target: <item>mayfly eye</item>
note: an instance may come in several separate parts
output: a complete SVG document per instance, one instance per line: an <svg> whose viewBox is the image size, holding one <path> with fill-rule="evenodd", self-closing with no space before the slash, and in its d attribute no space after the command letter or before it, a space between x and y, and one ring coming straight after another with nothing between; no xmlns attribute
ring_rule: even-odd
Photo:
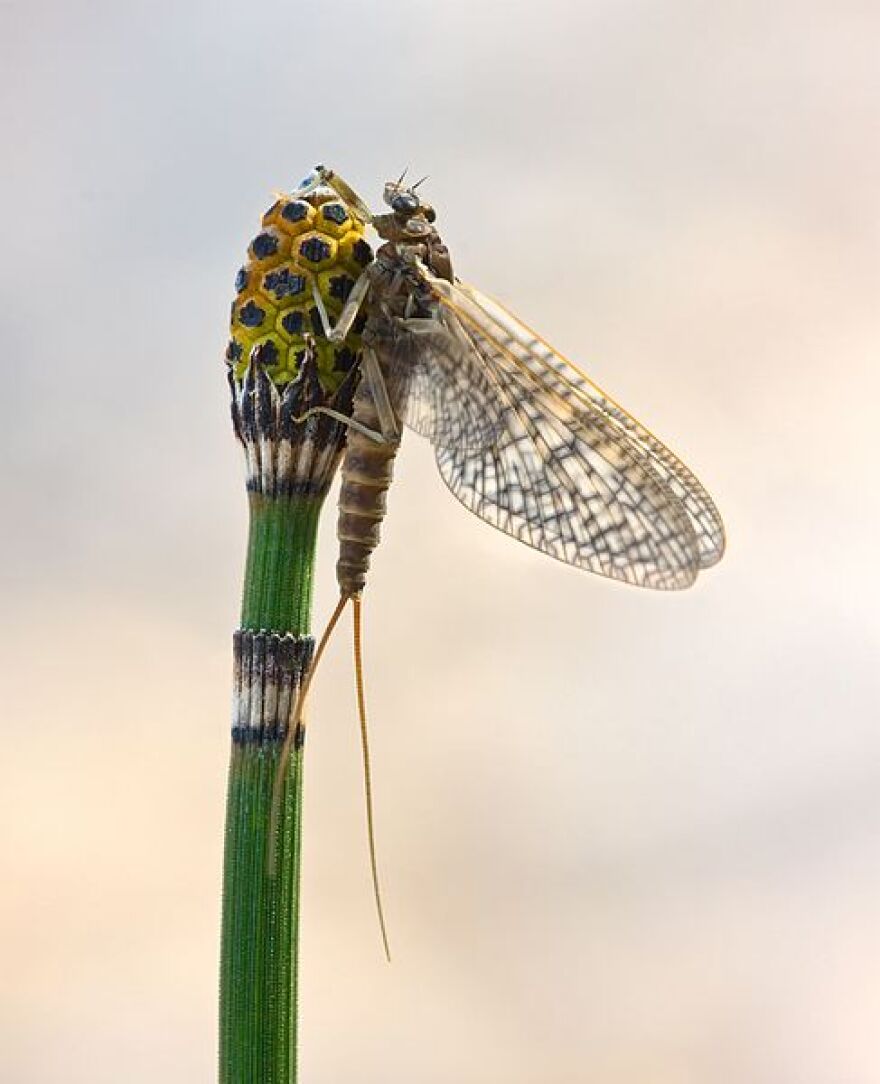
<svg viewBox="0 0 880 1084"><path fill-rule="evenodd" d="M418 198L410 193L400 193L392 197L391 203L392 211L404 213L412 213L419 209L419 202Z"/></svg>

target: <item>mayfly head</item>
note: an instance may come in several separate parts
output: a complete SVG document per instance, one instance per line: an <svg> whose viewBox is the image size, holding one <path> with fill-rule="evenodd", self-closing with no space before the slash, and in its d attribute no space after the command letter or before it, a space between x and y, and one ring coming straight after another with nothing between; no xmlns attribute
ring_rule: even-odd
<svg viewBox="0 0 880 1084"><path fill-rule="evenodd" d="M436 214L432 206L422 201L416 190L428 177L424 177L410 186L406 186L402 183L405 176L405 171L397 181L390 181L385 184L383 192L383 200L401 222L405 222L415 217L420 217L431 223L435 222Z"/></svg>

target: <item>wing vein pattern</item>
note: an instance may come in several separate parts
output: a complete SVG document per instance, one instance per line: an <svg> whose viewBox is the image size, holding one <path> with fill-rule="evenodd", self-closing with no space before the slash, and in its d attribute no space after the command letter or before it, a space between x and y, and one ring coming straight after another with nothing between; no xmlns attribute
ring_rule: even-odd
<svg viewBox="0 0 880 1084"><path fill-rule="evenodd" d="M689 587L701 570L719 561L724 549L724 529L716 507L694 474L655 436L600 389L587 376L498 303L467 284L446 282L421 269L425 286L438 304L431 319L405 320L392 367L393 397L405 422L434 443L439 472L452 492L467 508L498 529L566 563L635 585L660 589Z"/></svg>

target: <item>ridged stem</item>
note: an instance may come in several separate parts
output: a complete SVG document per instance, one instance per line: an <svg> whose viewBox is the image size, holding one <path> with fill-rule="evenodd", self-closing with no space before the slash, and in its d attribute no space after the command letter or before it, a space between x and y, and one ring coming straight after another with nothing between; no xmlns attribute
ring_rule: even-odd
<svg viewBox="0 0 880 1084"><path fill-rule="evenodd" d="M309 632L316 533L322 503L321 499L294 497L269 497L259 493L249 493L250 526L241 618L241 628L305 635Z"/></svg>
<svg viewBox="0 0 880 1084"><path fill-rule="evenodd" d="M309 632L315 540L322 499L251 493L249 539L240 631L236 639L236 702L227 797L220 986L220 1084L295 1084L297 1077L297 973L303 765L303 747L293 749L284 793L274 871L267 868L268 836L274 780L286 724L286 711L302 679L311 644Z"/></svg>

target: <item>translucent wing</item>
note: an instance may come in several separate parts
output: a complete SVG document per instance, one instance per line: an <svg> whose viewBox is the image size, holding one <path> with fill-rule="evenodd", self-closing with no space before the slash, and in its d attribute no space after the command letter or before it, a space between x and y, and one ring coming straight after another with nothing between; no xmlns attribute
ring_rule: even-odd
<svg viewBox="0 0 880 1084"><path fill-rule="evenodd" d="M725 534L720 513L709 494L691 470L650 431L609 396L578 367L556 351L538 335L499 303L468 284L458 283L458 289L491 324L491 333L502 348L517 356L563 398L587 403L600 412L636 445L648 458L654 471L658 474L685 508L693 522L700 550L700 568L705 569L717 563L724 554Z"/></svg>
<svg viewBox="0 0 880 1084"><path fill-rule="evenodd" d="M397 337L385 367L389 395L400 418L411 428L439 447L471 452L487 448L494 442L503 425L503 409L480 356L473 351L470 341L458 322L432 318L397 320Z"/></svg>
<svg viewBox="0 0 880 1084"><path fill-rule="evenodd" d="M448 340L467 358L468 371L480 373L480 402L488 405L492 442L457 446L454 441L435 440L439 470L454 494L471 510L496 527L562 561L640 586L668 589L687 587L701 569L718 560L723 550L723 529L715 506L690 471L648 431L590 383L587 378L515 318L472 288L436 279L425 270L425 281L440 304L439 318ZM424 381L431 382L434 365L424 362Z"/></svg>

